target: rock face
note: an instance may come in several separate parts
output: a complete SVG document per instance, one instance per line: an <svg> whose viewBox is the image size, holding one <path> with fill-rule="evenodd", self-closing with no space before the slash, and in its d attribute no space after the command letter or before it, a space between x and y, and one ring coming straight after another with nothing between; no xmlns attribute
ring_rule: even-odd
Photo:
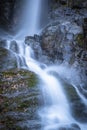
<svg viewBox="0 0 87 130"><path fill-rule="evenodd" d="M38 59L39 59L42 54L42 50L40 44L41 40L40 36L36 35L33 36L35 37L29 36L28 35L25 39L25 44L27 44L29 46L34 50L34 54L32 54L32 57Z"/></svg>
<svg viewBox="0 0 87 130"><path fill-rule="evenodd" d="M59 130L81 130L79 126L76 124L70 124L72 125L68 125L64 127L60 127Z"/></svg>
<svg viewBox="0 0 87 130"><path fill-rule="evenodd" d="M0 73L0 130L5 130L14 129L18 130L35 129L39 130L40 126L39 121L39 119L36 113L38 108L39 108L40 103L41 99L40 95L40 91L38 87L38 80L37 76L33 73L29 71L24 70L20 70L14 69L15 70L11 70ZM30 125L27 125L28 124Z"/></svg>
<svg viewBox="0 0 87 130"><path fill-rule="evenodd" d="M86 79L87 77L87 68L86 70L87 62L87 53L86 36L86 19L87 15L86 11L87 11L86 9L78 9L78 13L77 10L68 8L67 6L67 8L64 6L60 6L57 8L53 9L53 10L50 14L50 21L51 21L42 32L41 36L42 38L41 45L42 51L42 55L48 56L47 57L49 61L48 64L51 63L58 63L58 64L62 63L66 63L74 67L80 72L80 76L83 83L85 83L85 87L87 83ZM84 37L85 35L85 39ZM45 60L44 61L45 63Z"/></svg>
<svg viewBox="0 0 87 130"><path fill-rule="evenodd" d="M20 1L14 0L2 0L4 1L0 0L0 28L4 29L6 31L11 32L11 34L15 32L17 27L17 24L20 23L19 17L22 15L20 15L22 12L22 5L24 1L25 0L18 0Z"/></svg>
<svg viewBox="0 0 87 130"><path fill-rule="evenodd" d="M87 57L86 51L84 47L83 36L83 32L82 27L77 25L76 23L72 22L72 23L69 21L61 21L61 23L55 22L48 26L46 28L43 32L42 35L42 41L41 45L43 53L48 56L50 60L52 60L55 64L59 59L62 62L66 62L70 64L71 65L75 65L75 62L85 62L82 64L86 63L86 57L87 59L86 55Z"/></svg>
<svg viewBox="0 0 87 130"><path fill-rule="evenodd" d="M6 49L4 48L0 48L0 62L1 60L0 67L0 71L4 71L9 69L16 68L17 67L17 63L16 56Z"/></svg>
<svg viewBox="0 0 87 130"><path fill-rule="evenodd" d="M61 43L63 35L63 33L61 32L59 24L56 24L56 26L54 22L53 26L51 25L50 25L43 31L42 38L41 46L43 51L43 54L46 54L49 58L51 61L55 61L56 59L61 60L63 60L63 56L62 52Z"/></svg>
<svg viewBox="0 0 87 130"><path fill-rule="evenodd" d="M69 7L76 8L85 8L83 7L87 8L87 1L85 0L50 0L48 1L52 4L56 4L59 5L57 4L65 5Z"/></svg>

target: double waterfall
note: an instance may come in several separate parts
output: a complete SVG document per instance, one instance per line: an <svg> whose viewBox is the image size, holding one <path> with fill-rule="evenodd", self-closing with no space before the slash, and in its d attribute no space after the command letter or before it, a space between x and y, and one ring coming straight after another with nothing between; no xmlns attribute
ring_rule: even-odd
<svg viewBox="0 0 87 130"><path fill-rule="evenodd" d="M39 76L42 84L40 86L41 91L43 94L44 101L43 108L41 106L41 108L38 112L38 116L40 117L42 126L41 130L60 130L58 129L62 126L66 126L70 124L75 123L82 129L80 130L86 130L87 126L85 126L77 122L72 116L68 100L65 92L61 82L60 81L55 75L56 74L51 74L54 72L59 73L58 70L58 66L52 67L45 66L44 68L41 68L41 64L44 64L42 63L41 63L32 58L32 53L34 53L34 52L30 46L24 44L24 43L21 39L26 36L29 35L31 36L38 33L41 29L40 28L41 24L40 22L44 20L41 20L41 15L40 13L43 8L42 2L46 4L47 1L43 2L43 0L29 0L26 5L25 14L23 17L24 17L25 21L26 22L22 24L23 26L23 27L20 32L22 32L15 37L19 37L17 40L14 38L17 42L17 45L19 50L19 54L18 54L15 52L14 52L17 58L18 67L20 68L21 66L19 62L19 56L22 62L22 67L26 68L27 66L27 70L33 71L35 73ZM10 51L11 42L8 41L7 45L7 49L9 49ZM63 69L61 66L60 69ZM45 10L44 8L43 12ZM73 128L72 130L74 130ZM75 130L77 130L76 128ZM45 5L44 6L45 8ZM57 69L54 69L55 68Z"/></svg>

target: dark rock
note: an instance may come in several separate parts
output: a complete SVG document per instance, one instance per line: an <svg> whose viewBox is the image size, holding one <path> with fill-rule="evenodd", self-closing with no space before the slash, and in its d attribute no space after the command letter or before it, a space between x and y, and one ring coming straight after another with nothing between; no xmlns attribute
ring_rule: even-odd
<svg viewBox="0 0 87 130"><path fill-rule="evenodd" d="M55 9L55 7L51 13L50 12L50 17L51 23L47 25L45 29L43 31L41 35L42 35L41 47L42 49L42 59L46 59L41 61L43 61L47 64L51 64L55 63L58 64L64 63L68 64L76 69L77 72L78 70L80 80L84 85L82 86L87 86L87 71L86 66L87 66L86 45L86 38L84 38L84 33L86 29L85 27L86 25L86 19L85 21L84 28L83 26L83 22L86 17L87 17L86 11L87 11L86 9L78 9L78 11L74 10L70 8L64 7L59 6L59 7ZM84 94L83 94L86 98L86 95L83 91ZM49 62L46 61L48 60ZM84 16L84 19L83 18Z"/></svg>
<svg viewBox="0 0 87 130"><path fill-rule="evenodd" d="M64 126L59 128L59 130L81 130L79 126L76 124L72 124L70 125Z"/></svg>
<svg viewBox="0 0 87 130"><path fill-rule="evenodd" d="M19 53L19 49L17 44L16 41L11 41L10 45L10 49L14 52Z"/></svg>
<svg viewBox="0 0 87 130"><path fill-rule="evenodd" d="M17 31L18 25L19 27L18 23L20 23L19 16L21 18L22 11L23 7L22 5L25 3L22 3L26 1L22 0L18 0L20 1L14 0L4 0L2 1L0 0L0 28L1 28L8 32L12 34L16 31Z"/></svg>
<svg viewBox="0 0 87 130"><path fill-rule="evenodd" d="M16 68L17 67L17 63L15 55L13 54L8 50L4 48L0 48L0 62L1 60L0 67L0 71L9 70L7 69Z"/></svg>
<svg viewBox="0 0 87 130"><path fill-rule="evenodd" d="M36 42L40 42L41 41L41 37L38 35L34 35L34 39Z"/></svg>
<svg viewBox="0 0 87 130"><path fill-rule="evenodd" d="M78 37L79 33L82 33L82 29L81 27L76 25L74 22L70 23L70 21L62 22L64 21L57 21L59 22L54 22L50 24L46 27L42 33L42 36L41 47L43 51L43 55L44 55L48 56L51 61L53 62L58 61L58 60L62 62L65 61L71 64L71 58L73 62L75 57L74 54L75 56L75 51L76 51L75 47L73 43L76 38L77 35Z"/></svg>
<svg viewBox="0 0 87 130"><path fill-rule="evenodd" d="M28 129L35 127L40 126L39 121L39 119L37 113L36 113L38 109L42 102L41 99L40 91L38 85L38 77L33 73L29 71L25 70L20 70L14 69L12 70L11 68L11 70L3 72L0 73L2 76L2 78L0 78L0 109L3 111L0 111L0 123L1 123L3 127L2 128L7 130L12 129L17 129L17 128L21 130L23 129L24 130L25 128L24 129L23 125ZM26 125L30 122L33 122L28 125ZM25 123L26 122L28 123Z"/></svg>
<svg viewBox="0 0 87 130"><path fill-rule="evenodd" d="M73 128L73 130L75 129L76 130L81 130L79 126L78 125L73 123L72 125L71 123L71 127Z"/></svg>
<svg viewBox="0 0 87 130"><path fill-rule="evenodd" d="M79 96L77 92L77 89L79 92L79 88L75 88L75 87L68 85L70 84L64 83L63 86L64 84L64 88L66 92L70 105L70 107L72 111L71 110L72 114L72 115L77 121L85 123L87 122L87 113L86 108L87 110L86 101L85 104Z"/></svg>
<svg viewBox="0 0 87 130"><path fill-rule="evenodd" d="M87 18L84 18L83 28L84 34L84 38L87 38Z"/></svg>
<svg viewBox="0 0 87 130"><path fill-rule="evenodd" d="M47 55L51 60L55 61L55 59L63 60L62 48L61 43L63 35L63 33L61 32L59 24L58 25L54 23L54 24L50 26L50 25L44 30L42 34L42 38L41 47L43 51L43 54Z"/></svg>
<svg viewBox="0 0 87 130"><path fill-rule="evenodd" d="M65 5L67 4L67 0L59 0L60 4Z"/></svg>
<svg viewBox="0 0 87 130"><path fill-rule="evenodd" d="M7 41L3 39L0 39L0 47L4 47L2 48L7 47Z"/></svg>
<svg viewBox="0 0 87 130"><path fill-rule="evenodd" d="M57 8L59 4L68 6L69 7L76 9L87 8L86 4L87 6L87 1L85 0L50 0L52 1L49 0L50 3L53 4L54 7L57 3Z"/></svg>
<svg viewBox="0 0 87 130"><path fill-rule="evenodd" d="M25 40L25 44L29 45L34 51L35 55L36 60L37 59L41 58L42 52L41 46L40 45L40 41L39 43L40 39L40 36L36 35L34 37L30 36L26 37Z"/></svg>

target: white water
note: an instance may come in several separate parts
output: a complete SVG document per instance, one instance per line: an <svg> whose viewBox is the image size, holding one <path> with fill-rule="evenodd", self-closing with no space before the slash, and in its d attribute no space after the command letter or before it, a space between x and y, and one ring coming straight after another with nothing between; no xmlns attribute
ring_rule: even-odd
<svg viewBox="0 0 87 130"><path fill-rule="evenodd" d="M26 68L31 71L32 71L37 74L40 78L42 83L41 84L41 91L42 91L45 104L44 104L43 108L40 109L42 110L39 110L38 114L40 117L41 118L42 130L58 130L58 128L62 126L66 126L71 124L73 123L77 123L81 128L81 130L86 130L87 126L79 123L75 121L76 120L72 117L71 112L69 107L69 103L66 97L66 95L63 89L63 87L58 79L59 78L57 78L48 72L58 72L58 74L62 75L63 72L63 76L68 76L66 75L67 72L65 67L61 66L55 66L47 67L43 69L40 67L41 63L32 58L32 55L34 55L34 53L32 49L29 46L25 45L23 41L17 41L17 42L19 53L11 52L15 54L18 59L19 55L22 60L25 59L26 65L27 65L26 67L24 62L21 66L18 60L18 67ZM9 40L7 44L7 49L11 50L10 49L11 43ZM80 93L79 94L79 96L81 97L82 101L83 99ZM65 75L64 74L65 71ZM76 90L77 92L77 89ZM86 102L86 99L85 100Z"/></svg>
<svg viewBox="0 0 87 130"><path fill-rule="evenodd" d="M42 126L42 130L58 130L59 127L68 125L73 123L77 123L81 128L81 130L86 130L87 128L87 126L85 125L83 125L75 121L72 116L71 113L68 100L67 101L66 95L63 89L63 87L60 82L56 77L49 73L50 71L55 72L55 70L61 75L66 76L67 74L67 71L65 71L65 68L60 66L61 67L55 66L57 67L47 67L44 69L43 69L40 67L41 63L32 58L32 55L34 55L34 53L32 49L29 46L25 45L23 41L15 41L17 42L18 50L19 50L18 53L13 52L10 48L11 44L10 40L7 44L7 49L11 50L16 56L17 58L18 68L20 68L22 67L32 71L37 74L40 78L42 83L41 85L41 89L43 94L44 101L45 103L43 107L38 113L41 119ZM39 16L38 12L40 11L39 9L41 0L31 0L33 1L28 1L30 2L29 11L30 13L28 18L27 19L30 24L26 24L25 29L25 31L23 28L23 36L27 35L27 34L31 35L37 32L38 28L38 22ZM19 59L22 61L22 64L20 64ZM28 30L26 28L27 26ZM70 77L71 73L70 75L68 75ZM81 95L80 92L79 94ZM65 72L65 75L64 74Z"/></svg>
<svg viewBox="0 0 87 130"><path fill-rule="evenodd" d="M22 39L26 37L24 36L33 36L34 34L38 34L40 30L40 25L39 27L40 21L40 15L41 9L41 5L42 1L41 3L42 0L26 0L26 4L23 6L25 6L24 10L25 8L22 18L23 19L22 22L24 23L21 23L22 26L19 32L15 37L18 39Z"/></svg>

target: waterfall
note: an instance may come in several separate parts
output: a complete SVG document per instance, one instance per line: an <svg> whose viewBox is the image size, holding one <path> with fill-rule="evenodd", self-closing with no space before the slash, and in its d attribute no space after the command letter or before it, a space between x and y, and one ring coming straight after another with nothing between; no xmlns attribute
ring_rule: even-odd
<svg viewBox="0 0 87 130"><path fill-rule="evenodd" d="M19 55L23 62L24 61L22 65L20 64L18 60L18 67L21 68L21 67L25 69L26 67L26 69L35 73L38 75L40 80L41 80L41 84L40 88L43 96L44 101L43 108L42 108L38 111L38 115L41 119L42 123L42 130L58 130L60 127L69 125L70 124L74 123L78 124L81 128L81 130L86 130L87 126L83 125L79 123L72 117L71 112L69 105L69 103L65 93L63 89L63 87L60 81L60 80L50 73L51 72L55 72L55 67L56 69L56 70L60 70L60 67L64 72L65 68L60 66L51 67L47 67L47 65L43 70L41 67L41 63L32 58L32 55L34 55L34 53L30 46L26 45L25 45L23 41L18 41L17 39L17 44L19 52L19 53L14 52L17 58L19 57ZM7 43L7 47L5 47L11 51L13 50L9 49L11 48L11 41L8 41ZM61 71L58 72L61 74Z"/></svg>
<svg viewBox="0 0 87 130"><path fill-rule="evenodd" d="M24 3L27 3L25 5L24 12L22 18L22 23L21 24L22 26L19 32L15 37L21 39L26 37L24 36L33 36L34 34L38 34L40 31L41 26L40 28L40 26L42 17L41 14L41 8L44 8L42 7L46 5L43 4L43 0L28 0ZM45 17L43 15L45 22L47 17L48 16ZM47 7L45 10L46 11L47 11ZM44 11L44 9L42 10Z"/></svg>
<svg viewBox="0 0 87 130"><path fill-rule="evenodd" d="M24 23L27 24L23 27L25 27L25 33L24 31L25 35L30 34L28 35L33 35L38 33L39 27L38 22L39 24L39 19L40 15L39 17L40 14L41 0L31 0L33 1L29 0L28 0L28 4L27 2L28 6L27 4L25 15L26 13L25 18L26 22Z"/></svg>
<svg viewBox="0 0 87 130"><path fill-rule="evenodd" d="M43 96L44 102L43 108L41 108L38 112L38 116L40 116L42 124L42 130L58 130L61 126L65 126L69 124L76 123L83 129L80 130L86 130L87 127L83 127L83 125L81 125L72 117L68 100L65 93L62 85L58 78L51 74L50 72L55 72L55 71L53 67L47 67L47 66L43 69L39 66L43 63L41 63L32 58L32 55L34 55L34 53L30 46L26 45L25 44L24 42L20 40L16 40L18 49L18 52L13 52L13 50L11 50L11 41L8 41L7 43L7 47L5 47L14 53L17 58L18 68L25 68L28 70L32 71L38 75L41 81L41 85L40 88ZM24 19L25 19L25 23L23 26L23 28L21 34L18 34L22 37L24 37L27 35L33 35L36 33L38 33L39 25L39 21L41 6L40 7L41 3L42 0L29 0L27 5L26 8ZM29 15L27 16L28 11L29 11ZM58 69L57 65L56 68L57 69ZM21 63L19 61L20 59ZM18 37L17 35L16 37ZM61 69L60 67L59 69Z"/></svg>

